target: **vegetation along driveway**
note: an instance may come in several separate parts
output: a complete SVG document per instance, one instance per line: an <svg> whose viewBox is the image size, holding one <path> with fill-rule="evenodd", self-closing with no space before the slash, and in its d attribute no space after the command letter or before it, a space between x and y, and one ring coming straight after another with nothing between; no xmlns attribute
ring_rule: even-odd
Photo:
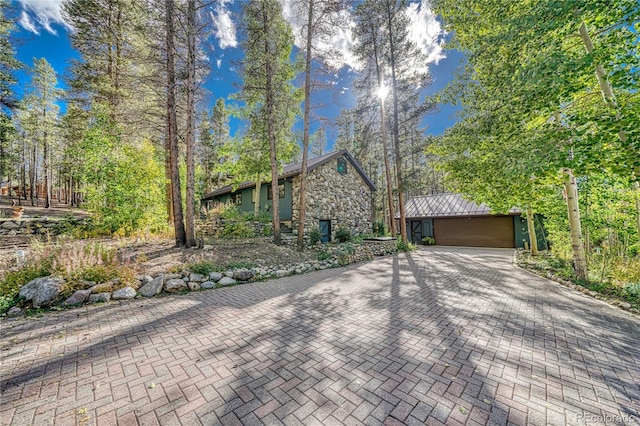
<svg viewBox="0 0 640 426"><path fill-rule="evenodd" d="M2 320L2 398L0 424L164 424L441 424L542 424L640 423L640 321L627 313L512 266L512 250L433 247L347 267L223 289L76 309L32 319Z"/></svg>

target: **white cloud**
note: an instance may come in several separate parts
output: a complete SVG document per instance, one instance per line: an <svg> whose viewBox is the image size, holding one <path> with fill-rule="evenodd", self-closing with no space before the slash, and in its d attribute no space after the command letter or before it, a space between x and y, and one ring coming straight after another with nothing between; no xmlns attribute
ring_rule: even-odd
<svg viewBox="0 0 640 426"><path fill-rule="evenodd" d="M72 29L64 20L62 14L62 5L68 0L18 0L22 7L22 11L19 23L25 29L36 34L40 34L40 27L53 35L57 35L57 31L51 25L57 24L68 30Z"/></svg>
<svg viewBox="0 0 640 426"><path fill-rule="evenodd" d="M355 25L350 12L346 10L341 10L343 11L327 13L326 22L335 22L332 24L326 24L329 35L320 36L314 44L314 54L322 58L326 64L335 69L339 69L345 66L355 68L359 68L358 62L353 53L354 40L352 34L352 29ZM290 24L294 33L296 46L303 48L305 44L306 36L304 32L306 27L305 11L301 9L303 4L294 0L280 0L283 10L283 16Z"/></svg>
<svg viewBox="0 0 640 426"><path fill-rule="evenodd" d="M217 59L216 62L217 68L219 69L221 68L222 60L223 59Z"/></svg>
<svg viewBox="0 0 640 426"><path fill-rule="evenodd" d="M238 43L236 37L236 27L232 17L231 12L227 7L227 3L233 2L228 0L222 0L215 6L215 12L209 12L213 23L214 30L214 34L218 39L219 45L221 49L237 47Z"/></svg>
<svg viewBox="0 0 640 426"><path fill-rule="evenodd" d="M421 0L420 3L413 3L408 6L407 14L411 20L411 24L409 30L409 36L417 45L425 56L426 60L425 66L430 63L437 63L446 56L443 51L443 39L445 34L435 15L429 6L428 0Z"/></svg>
<svg viewBox="0 0 640 426"><path fill-rule="evenodd" d="M19 19L19 23L24 29L37 35L40 35L39 31L31 19L29 15L26 11L23 10L21 14Z"/></svg>

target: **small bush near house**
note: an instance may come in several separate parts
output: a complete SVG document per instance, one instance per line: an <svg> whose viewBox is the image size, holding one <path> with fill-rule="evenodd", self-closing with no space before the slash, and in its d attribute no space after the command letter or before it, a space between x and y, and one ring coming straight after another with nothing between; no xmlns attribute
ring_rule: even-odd
<svg viewBox="0 0 640 426"><path fill-rule="evenodd" d="M352 237L351 231L346 228L342 227L341 227L336 230L335 235L336 240L340 243L351 241Z"/></svg>
<svg viewBox="0 0 640 426"><path fill-rule="evenodd" d="M325 251L322 251L322 252L318 254L317 259L319 261L323 261L331 258L332 257L331 254Z"/></svg>
<svg viewBox="0 0 640 426"><path fill-rule="evenodd" d="M425 237L423 237L421 241L424 245L435 245L435 240L433 237L427 236Z"/></svg>
<svg viewBox="0 0 640 426"><path fill-rule="evenodd" d="M410 242L405 243L400 240L397 243L397 247L398 251L401 251L406 252L415 250L416 248L415 244L414 244Z"/></svg>
<svg viewBox="0 0 640 426"><path fill-rule="evenodd" d="M316 228L315 228L310 231L309 235L310 245L314 245L320 242L322 237L320 229Z"/></svg>
<svg viewBox="0 0 640 426"><path fill-rule="evenodd" d="M221 233L221 237L229 239L252 238L256 236L253 228L249 226L246 222L242 221L243 222L227 222L224 227Z"/></svg>
<svg viewBox="0 0 640 426"><path fill-rule="evenodd" d="M378 221L373 224L372 230L374 235L374 236L381 237L385 235L385 225L384 221Z"/></svg>

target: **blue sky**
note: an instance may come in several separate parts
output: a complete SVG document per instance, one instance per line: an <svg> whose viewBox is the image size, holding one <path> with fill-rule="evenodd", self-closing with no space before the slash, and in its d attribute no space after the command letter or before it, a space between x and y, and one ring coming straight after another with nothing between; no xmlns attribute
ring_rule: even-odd
<svg viewBox="0 0 640 426"><path fill-rule="evenodd" d="M44 57L57 70L60 85L64 87L63 77L72 58L78 58L77 54L71 47L68 35L72 30L63 20L60 9L65 0L12 0L16 9L18 25L14 34L18 42L17 55L22 62L31 67L34 58ZM220 0L207 13L212 25L212 29L206 54L209 58L211 70L204 85L209 95L202 101L201 107L211 107L219 97L227 98L238 90L237 85L241 83L234 65L241 57L239 26L241 0ZM409 11L412 21L410 34L428 58L428 66L433 78L433 84L424 91L425 95L433 94L444 87L451 79L463 56L459 52L442 50L442 43L445 37L439 22L428 8L425 0L416 0ZM316 113L333 120L343 108L353 107L352 82L357 72L352 66L355 62L350 49L354 42L347 28L334 38L324 41L327 49L336 50L342 53L343 63L333 63L339 69L329 79L333 89L331 93L315 94L316 98L325 98L324 107L317 109ZM454 122L455 106L443 105L438 111L427 116L424 123L427 127L426 134L440 134ZM285 16L293 28L296 35L301 32L302 21L289 0L281 0ZM28 82L27 73L21 73L18 91ZM327 131L327 149L331 148L335 132ZM242 125L238 120L231 120L232 134ZM311 129L318 128L318 122Z"/></svg>

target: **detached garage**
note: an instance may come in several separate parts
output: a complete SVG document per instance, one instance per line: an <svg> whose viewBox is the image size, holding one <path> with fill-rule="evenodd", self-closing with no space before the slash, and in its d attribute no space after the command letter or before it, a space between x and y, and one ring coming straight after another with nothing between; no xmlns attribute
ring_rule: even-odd
<svg viewBox="0 0 640 426"><path fill-rule="evenodd" d="M462 198L460 194L448 193L414 197L407 201L405 208L408 238L415 243L420 243L424 237L434 237L436 245L504 248L529 247L529 242L526 220L517 209L512 209L508 215L492 215L489 207L484 204L478 205ZM545 249L544 238L539 234L537 243L541 249ZM537 223L535 227L542 231L541 223Z"/></svg>

